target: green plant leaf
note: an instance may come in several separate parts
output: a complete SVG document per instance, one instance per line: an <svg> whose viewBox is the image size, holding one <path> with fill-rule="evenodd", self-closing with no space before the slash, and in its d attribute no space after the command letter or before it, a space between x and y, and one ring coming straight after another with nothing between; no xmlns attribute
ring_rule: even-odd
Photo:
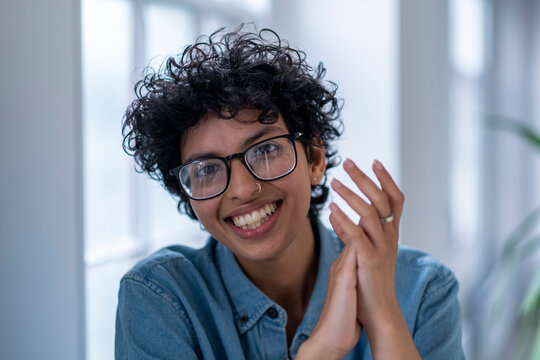
<svg viewBox="0 0 540 360"><path fill-rule="evenodd" d="M525 259L536 252L539 247L540 249L540 236L536 236L526 241L516 252L516 258L520 261Z"/></svg>
<svg viewBox="0 0 540 360"><path fill-rule="evenodd" d="M516 228L510 235L506 243L505 247L503 251L503 256L506 258L516 256L516 252L519 245L540 222L540 207L538 207L525 218Z"/></svg>
<svg viewBox="0 0 540 360"><path fill-rule="evenodd" d="M491 114L487 114L487 124L493 127L509 131L514 133L520 136L526 140L529 144L538 149L540 149L540 134L536 132L533 128L513 119L499 115Z"/></svg>
<svg viewBox="0 0 540 360"><path fill-rule="evenodd" d="M536 335L532 346L533 350L532 351L532 355L531 359L540 359L540 326L539 328L537 324L536 331Z"/></svg>
<svg viewBox="0 0 540 360"><path fill-rule="evenodd" d="M502 256L502 264L498 263L502 268L502 276L497 285L496 300L494 306L494 312L502 310L502 300L511 281L515 276L516 267L519 262L536 253L540 245L540 236L530 238L531 231L540 223L540 206L526 217L512 233L506 242ZM535 272L520 306L522 320L518 338L518 344L514 349L517 359L531 359L540 360L540 267ZM513 119L495 114L487 114L486 119L487 125L493 128L501 129L516 134L534 148L540 151L540 133L531 127Z"/></svg>
<svg viewBox="0 0 540 360"><path fill-rule="evenodd" d="M536 270L536 271L530 283L523 301L522 302L521 307L524 319L530 320L537 316L540 310L540 268Z"/></svg>
<svg viewBox="0 0 540 360"><path fill-rule="evenodd" d="M501 268L500 270L501 274L498 281L495 286L494 293L494 303L491 310L490 319L491 322L495 322L499 321L502 315L505 306L507 302L506 299L508 293L508 289L514 276L515 269L516 265L516 257L506 258L502 263L498 264Z"/></svg>

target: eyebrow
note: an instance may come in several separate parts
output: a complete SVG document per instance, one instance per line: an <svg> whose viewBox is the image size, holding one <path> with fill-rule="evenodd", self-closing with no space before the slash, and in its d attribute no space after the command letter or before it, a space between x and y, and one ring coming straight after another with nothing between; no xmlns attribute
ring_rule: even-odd
<svg viewBox="0 0 540 360"><path fill-rule="evenodd" d="M277 131L282 131L282 129L276 126L268 126L263 128L253 135L246 139L244 141L242 145L243 148L247 148L250 145L254 143L261 138L269 133Z"/></svg>
<svg viewBox="0 0 540 360"><path fill-rule="evenodd" d="M284 130L279 127L275 126L266 126L242 142L242 148L247 148L251 145L256 142L264 136L270 133L275 132L281 132ZM182 163L187 163L198 159L206 157L213 156L222 157L214 152L209 152L205 153L197 153L193 154Z"/></svg>

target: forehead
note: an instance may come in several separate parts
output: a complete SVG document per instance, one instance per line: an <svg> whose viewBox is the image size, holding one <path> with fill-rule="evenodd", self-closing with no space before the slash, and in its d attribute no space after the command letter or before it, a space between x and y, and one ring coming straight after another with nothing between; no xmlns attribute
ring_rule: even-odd
<svg viewBox="0 0 540 360"><path fill-rule="evenodd" d="M253 139L252 143L262 140L271 136L279 135L288 133L287 127L283 119L280 114L275 123L269 124L265 124L261 123L257 120L260 113L258 110L241 110L235 119L222 119L213 114L209 114L196 125L188 129L182 139L181 148L181 152L182 162L203 156L210 155L224 156L243 151L253 137L261 134L260 138Z"/></svg>

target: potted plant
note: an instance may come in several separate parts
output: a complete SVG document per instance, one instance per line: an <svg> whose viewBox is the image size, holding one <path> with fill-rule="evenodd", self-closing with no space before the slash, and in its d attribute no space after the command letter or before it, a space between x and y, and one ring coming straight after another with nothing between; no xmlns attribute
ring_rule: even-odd
<svg viewBox="0 0 540 360"><path fill-rule="evenodd" d="M537 255L540 248L540 233L535 232L540 222L540 207L538 207L525 218L514 230L506 241L500 261L503 269L501 281L499 283L499 291L494 311L499 314L502 309L505 293L512 281L516 276L516 267L526 260ZM529 282L524 296L521 301L518 312L521 322L515 354L517 359L540 359L540 265L534 269L534 273ZM514 120L498 116L493 116L488 123L492 126L516 134L534 148L540 152L540 134L530 127Z"/></svg>

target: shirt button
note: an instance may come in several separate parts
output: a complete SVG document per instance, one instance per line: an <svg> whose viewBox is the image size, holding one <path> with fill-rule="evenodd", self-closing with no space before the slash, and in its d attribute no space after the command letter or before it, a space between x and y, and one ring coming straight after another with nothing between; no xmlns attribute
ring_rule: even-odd
<svg viewBox="0 0 540 360"><path fill-rule="evenodd" d="M267 315L271 318L274 319L278 317L278 312L274 307L270 307L267 311Z"/></svg>
<svg viewBox="0 0 540 360"><path fill-rule="evenodd" d="M240 319L239 319L242 324L244 324L248 322L249 318L246 314L242 314L240 317Z"/></svg>

